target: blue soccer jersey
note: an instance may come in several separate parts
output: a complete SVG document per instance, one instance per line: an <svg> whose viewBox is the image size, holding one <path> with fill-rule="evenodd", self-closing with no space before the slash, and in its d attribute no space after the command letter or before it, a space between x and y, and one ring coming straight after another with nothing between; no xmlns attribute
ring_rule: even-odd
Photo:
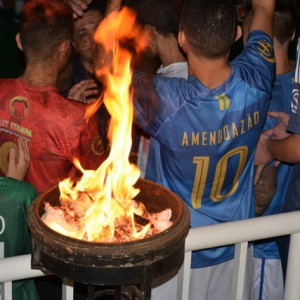
<svg viewBox="0 0 300 300"><path fill-rule="evenodd" d="M247 45L243 51L231 64L231 73L229 78L220 86L214 89L206 88L197 78L189 76L187 80L175 78L164 78L157 75L153 80L143 73L135 73L133 77L135 112L135 119L138 125L155 139L159 145L157 153L148 158L146 173L146 178L159 183L178 194L189 205L191 216L191 227L201 226L243 219L255 216L253 179L254 169L254 152L265 122L275 75L275 67L272 40L260 30L250 33ZM233 247L221 247L213 249L193 252L192 268L211 266L233 258Z"/></svg>
<svg viewBox="0 0 300 300"><path fill-rule="evenodd" d="M299 100L300 86L300 38L298 39L297 50L297 60L295 74L295 81L292 94L293 93L291 105L291 111L289 123L287 129L292 132L298 134L300 134L300 116L299 118L300 112L300 108L299 104L300 98Z"/></svg>
<svg viewBox="0 0 300 300"><path fill-rule="evenodd" d="M287 129L289 131L296 134L300 134L300 97L299 99L300 91L300 38L298 38L297 51L297 60L295 72L295 80L292 93L291 109L290 118ZM300 165L298 162L294 167L290 182L286 195L285 204L284 202L283 212L295 211L300 209L300 203L299 199L300 191ZM285 251L288 249L284 249ZM287 255L287 253L284 254Z"/></svg>
<svg viewBox="0 0 300 300"><path fill-rule="evenodd" d="M270 104L269 111L274 111L285 112L289 114L291 111L291 106L292 92L294 83L295 69L294 69L288 73L282 75L278 75L275 81L272 93L272 98ZM281 213L283 206L286 193L287 189L291 176L292 172L293 164L288 164L281 162L278 168L277 173L277 187L276 192L271 202L268 207L263 214L263 216ZM280 258L277 246L275 241L269 241L271 242L260 243L262 242L255 243L254 248L254 256L259 258L263 258L278 259ZM278 119L269 116L268 115L264 129L265 131L274 127L278 124Z"/></svg>

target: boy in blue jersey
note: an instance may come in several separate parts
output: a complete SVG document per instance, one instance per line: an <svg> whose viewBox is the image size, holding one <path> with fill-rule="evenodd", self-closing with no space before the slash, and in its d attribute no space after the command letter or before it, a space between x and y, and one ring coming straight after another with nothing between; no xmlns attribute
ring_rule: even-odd
<svg viewBox="0 0 300 300"><path fill-rule="evenodd" d="M295 71L295 80L293 86L291 105L291 111L289 115L283 112L272 112L268 114L279 119L280 123L277 127L262 134L256 151L255 160L258 167L257 178L259 178L260 173L267 164L274 159L288 163L296 163L293 169L283 206L282 212L288 212L295 211L300 209L299 192L300 186L299 182L300 178L300 154L299 150L300 140L299 107L300 79L300 39L298 39L297 50L297 61ZM289 245L289 237L284 237L277 242L282 262L283 276L285 277L287 265ZM269 138L274 136L274 139Z"/></svg>
<svg viewBox="0 0 300 300"><path fill-rule="evenodd" d="M275 75L275 65L272 38L273 33L274 1L252 1L253 14L248 41L242 53L229 64L228 55L232 45L241 32L238 28L235 7L228 1L215 0L211 1L187 0L183 7L179 37L179 43L187 56L190 75L187 80L157 76L152 79L145 74L137 72L133 76L135 115L135 122L161 145L156 155L149 157L145 177L174 191L188 204L191 214L191 227L202 226L255 217L253 184L254 174L254 152L265 121ZM189 299L232 299L231 295L233 247L221 247L213 249L193 252L192 261L190 295ZM169 287L165 291L162 285L159 293L153 293L157 299L175 299L176 290ZM250 299L252 292L249 286L243 299ZM251 273L247 283L251 283Z"/></svg>
<svg viewBox="0 0 300 300"><path fill-rule="evenodd" d="M280 111L290 113L290 107L295 70L290 62L288 52L290 44L294 37L295 29L295 8L293 3L277 0L276 3L274 25L274 48L276 64L276 79L273 88L269 111ZM282 300L284 291L280 257L275 239L269 239L266 241L259 241L254 244L254 252L255 262L254 277L255 299L262 300L260 299ZM272 163L265 168L258 182L255 187L256 208L257 214L265 216L280 213L282 209L293 166L292 164L281 163L278 168ZM263 130L269 130L277 125L278 121L272 117L268 116ZM269 193L275 185L275 193ZM243 25L244 33L246 35L247 29Z"/></svg>
<svg viewBox="0 0 300 300"><path fill-rule="evenodd" d="M178 38L180 45L187 56L189 75L187 79L163 77L159 75L153 76L137 71L133 74L132 83L135 112L135 122L159 144L159 151L148 159L145 177L166 187L178 194L189 205L191 216L191 227L196 227L250 218L255 216L254 199L254 152L265 122L275 76L275 64L272 37L275 0L252 0L253 15L248 42L241 54L229 63L229 52L235 40L241 36L241 30L238 26L235 6L231 1L217 0L186 0L183 7ZM191 281L189 300L232 300L231 292L234 250L232 246L192 252ZM174 300L177 296L176 277L152 290L152 299ZM243 300L252 299L252 272L246 280L246 288ZM106 63L112 56L99 60L99 64ZM249 250L249 259L254 258Z"/></svg>

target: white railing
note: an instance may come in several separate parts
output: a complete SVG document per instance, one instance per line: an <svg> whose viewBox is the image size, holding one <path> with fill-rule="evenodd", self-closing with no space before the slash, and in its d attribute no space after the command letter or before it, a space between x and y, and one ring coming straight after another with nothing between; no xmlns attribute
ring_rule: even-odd
<svg viewBox="0 0 300 300"><path fill-rule="evenodd" d="M235 244L235 257L234 280L232 291L233 295L232 300L242 300L246 262L246 257L248 242L276 236L286 235L290 235L290 246L285 288L284 300L298 300L300 293L300 223L300 211L244 220L190 229L189 233L186 239L185 254L185 260L180 276L182 284L178 300L188 300L189 282L191 255L191 251L227 245ZM4 300L12 300L12 281L42 276L47 275L38 270L31 270L31 255L22 255L22 256L0 259L0 282L4 283ZM68 281L64 281L63 288L63 300L73 300L73 293L72 282Z"/></svg>

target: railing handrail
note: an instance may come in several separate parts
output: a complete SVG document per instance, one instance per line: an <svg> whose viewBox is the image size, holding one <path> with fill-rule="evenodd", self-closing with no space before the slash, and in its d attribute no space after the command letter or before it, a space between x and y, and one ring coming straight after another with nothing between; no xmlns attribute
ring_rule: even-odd
<svg viewBox="0 0 300 300"><path fill-rule="evenodd" d="M46 275L46 271L45 273L40 270L35 269L31 269L31 254L26 254L28 255L23 255L11 257L0 259L0 283L2 282L19 280L33 278Z"/></svg>
<svg viewBox="0 0 300 300"><path fill-rule="evenodd" d="M278 236L287 235L300 232L300 211L294 211L296 212L291 212L274 215L257 217L255 218L242 220L199 227L190 229L186 239L185 246L186 251L190 251L210 248L250 241L254 241Z"/></svg>

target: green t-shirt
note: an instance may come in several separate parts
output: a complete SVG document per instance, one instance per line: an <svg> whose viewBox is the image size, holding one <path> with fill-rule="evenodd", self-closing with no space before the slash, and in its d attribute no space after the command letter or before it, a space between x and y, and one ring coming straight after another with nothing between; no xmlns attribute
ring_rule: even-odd
<svg viewBox="0 0 300 300"><path fill-rule="evenodd" d="M28 209L32 201L37 197L37 193L34 187L29 183L6 177L0 177L0 258L22 255L31 253L31 241L30 232L27 223L27 215ZM13 282L13 300L35 300L39 299L33 280L21 280Z"/></svg>

